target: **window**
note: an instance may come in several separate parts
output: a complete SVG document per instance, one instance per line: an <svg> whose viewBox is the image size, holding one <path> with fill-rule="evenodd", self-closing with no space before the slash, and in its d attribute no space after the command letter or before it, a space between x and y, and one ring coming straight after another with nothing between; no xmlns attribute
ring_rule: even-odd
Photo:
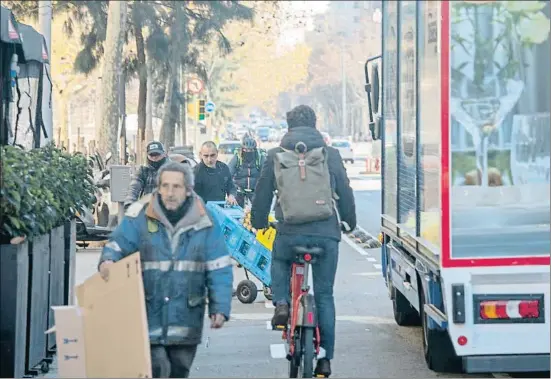
<svg viewBox="0 0 551 379"><path fill-rule="evenodd" d="M418 64L419 68L418 74L419 86L419 118L418 123L420 130L419 138L421 174L419 178L420 182L419 194L420 220L420 237L431 244L437 252L440 248L440 160L441 129L440 108L441 101L440 94L440 88L439 63L440 55L438 51L439 32L438 17L438 6L436 2L419 2L419 18L417 47L419 60Z"/></svg>
<svg viewBox="0 0 551 379"><path fill-rule="evenodd" d="M384 39L385 46L383 58L383 108L384 130L385 158L383 169L384 191L384 199L383 213L388 216L397 220L397 158L396 154L397 144L397 106L396 102L397 86L397 32L398 26L397 22L398 2L391 1L387 2L383 2L384 31L385 41Z"/></svg>
<svg viewBox="0 0 551 379"><path fill-rule="evenodd" d="M358 1L354 1L354 8L360 8L360 2Z"/></svg>
<svg viewBox="0 0 551 379"><path fill-rule="evenodd" d="M454 123L451 166L452 182L452 258L549 255L550 238L550 123L551 97L549 88L551 59L549 27L550 6L548 2L541 2L543 9L534 10L531 2L519 2L523 16L518 18L519 9L508 9L508 2L489 5L484 3L470 8L460 1L451 4L452 19L460 20L451 24L451 48L450 113ZM465 43L473 48L462 49ZM496 41L490 45L483 41ZM477 249L468 248L474 245Z"/></svg>
<svg viewBox="0 0 551 379"><path fill-rule="evenodd" d="M416 112L416 63L415 59L416 49L415 43L416 39L416 10L417 2L399 2L400 11L399 16L400 27L399 44L399 80L398 88L400 101L398 118L399 152L398 164L399 208L399 223L405 223L412 233L416 233L416 145L416 135L417 131Z"/></svg>

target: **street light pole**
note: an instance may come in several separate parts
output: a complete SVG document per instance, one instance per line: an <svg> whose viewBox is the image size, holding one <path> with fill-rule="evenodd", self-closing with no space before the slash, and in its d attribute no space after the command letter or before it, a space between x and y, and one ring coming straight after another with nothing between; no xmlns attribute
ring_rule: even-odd
<svg viewBox="0 0 551 379"><path fill-rule="evenodd" d="M347 109L346 80L345 57L345 53L344 42L341 45L341 55L342 87L342 125L343 133L346 134L347 130Z"/></svg>
<svg viewBox="0 0 551 379"><path fill-rule="evenodd" d="M47 72L50 72L50 65L45 63L43 73L43 88L41 110L42 108L42 118L46 132L47 138L43 139L41 145L44 145L54 140L53 129L51 95L51 87ZM39 28L42 35L44 36L50 61L51 61L52 52L51 47L51 32L52 10L52 0L39 1ZM36 128L41 128L38 124Z"/></svg>

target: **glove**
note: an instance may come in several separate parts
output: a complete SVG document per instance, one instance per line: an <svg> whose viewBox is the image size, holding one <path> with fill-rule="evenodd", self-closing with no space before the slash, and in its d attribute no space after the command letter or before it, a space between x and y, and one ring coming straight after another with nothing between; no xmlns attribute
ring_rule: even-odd
<svg viewBox="0 0 551 379"><path fill-rule="evenodd" d="M345 234L350 232L352 231L349 225L345 221L341 221L341 231L345 233Z"/></svg>

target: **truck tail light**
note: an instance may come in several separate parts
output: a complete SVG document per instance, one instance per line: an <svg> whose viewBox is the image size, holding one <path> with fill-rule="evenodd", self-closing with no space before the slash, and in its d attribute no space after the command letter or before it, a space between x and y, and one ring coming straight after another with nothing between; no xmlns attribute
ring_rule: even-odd
<svg viewBox="0 0 551 379"><path fill-rule="evenodd" d="M540 305L539 300L492 300L490 301L481 301L479 304L479 315L482 320L504 320L527 319L536 319L540 318Z"/></svg>

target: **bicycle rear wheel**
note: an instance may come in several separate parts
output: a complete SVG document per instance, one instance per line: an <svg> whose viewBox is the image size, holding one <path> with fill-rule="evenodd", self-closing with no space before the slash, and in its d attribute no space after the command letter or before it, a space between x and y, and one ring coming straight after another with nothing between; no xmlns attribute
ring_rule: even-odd
<svg viewBox="0 0 551 379"><path fill-rule="evenodd" d="M302 347L302 378L312 378L313 376L314 366L313 368L315 354L314 349L314 328L303 328L302 331L301 341Z"/></svg>
<svg viewBox="0 0 551 379"><path fill-rule="evenodd" d="M293 337L293 341L288 341L293 343L295 347L294 354L290 357L289 362L289 378L298 378L301 365L300 366L301 360L301 337L296 335Z"/></svg>

